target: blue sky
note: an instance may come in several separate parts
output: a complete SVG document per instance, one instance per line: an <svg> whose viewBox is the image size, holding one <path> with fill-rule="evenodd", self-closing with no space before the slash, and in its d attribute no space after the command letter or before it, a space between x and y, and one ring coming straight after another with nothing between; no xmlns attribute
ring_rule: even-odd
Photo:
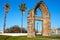
<svg viewBox="0 0 60 40"><path fill-rule="evenodd" d="M6 25L7 23L6 28L9 28L15 25L17 25L21 26L21 12L18 8L18 7L23 1L26 5L27 9L25 10L25 14L22 16L24 17L23 20L23 27L27 29L27 20L28 12L29 10L34 8L34 6L41 0L0 0L0 30L3 30L4 16L4 12L5 14L4 9L4 4L9 3L11 7L9 10L8 15L7 13L7 17L6 21L7 19L6 23ZM60 26L60 0L43 0L47 6L50 13L50 17L51 19L50 18L51 23L51 27L54 28L59 28ZM38 29L40 30L42 27L42 22L40 21L35 21L35 28L38 22ZM36 10L39 10L37 16L41 17L42 15L41 11L38 9ZM39 12L40 12L40 13L39 14Z"/></svg>

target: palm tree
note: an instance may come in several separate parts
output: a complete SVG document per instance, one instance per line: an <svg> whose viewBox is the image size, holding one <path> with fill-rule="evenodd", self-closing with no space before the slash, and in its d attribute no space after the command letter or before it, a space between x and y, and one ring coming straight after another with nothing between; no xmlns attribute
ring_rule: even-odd
<svg viewBox="0 0 60 40"><path fill-rule="evenodd" d="M4 20L4 29L3 29L5 32L6 22L6 16L8 12L8 10L10 7L11 6L7 3L6 5L5 3L4 10L5 8Z"/></svg>
<svg viewBox="0 0 60 40"><path fill-rule="evenodd" d="M23 21L23 16L25 9L26 11L26 7L25 3L21 3L21 5L19 5L19 11L20 9L22 13L21 22L21 33L22 33Z"/></svg>

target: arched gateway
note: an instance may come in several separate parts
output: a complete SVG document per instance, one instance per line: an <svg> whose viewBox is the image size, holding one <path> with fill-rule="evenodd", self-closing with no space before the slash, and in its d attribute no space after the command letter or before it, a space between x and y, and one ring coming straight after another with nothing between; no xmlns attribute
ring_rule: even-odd
<svg viewBox="0 0 60 40"><path fill-rule="evenodd" d="M50 28L51 30L50 25L50 15L47 7L43 1L41 1L38 3L37 4L34 8L34 9L29 11L28 16L28 31L27 29L28 34L27 37L35 37L35 32L34 21L37 20L42 20L42 36L50 36L51 34ZM39 18L35 16L35 12L38 7L41 11L42 13L42 18Z"/></svg>

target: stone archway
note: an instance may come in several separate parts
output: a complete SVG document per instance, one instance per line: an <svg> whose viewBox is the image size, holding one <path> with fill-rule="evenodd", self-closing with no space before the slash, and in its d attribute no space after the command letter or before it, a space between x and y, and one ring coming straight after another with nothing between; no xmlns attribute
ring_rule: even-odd
<svg viewBox="0 0 60 40"><path fill-rule="evenodd" d="M29 11L28 16L28 32L27 30L28 34L27 36L30 37L35 37L35 32L34 21L37 20L42 20L42 36L50 36L51 34L50 28L51 30L50 25L50 15L47 7L43 1L41 1L38 3L37 4L34 8L34 9ZM41 11L43 16L41 17L43 18L39 18L35 16L35 12L38 7Z"/></svg>

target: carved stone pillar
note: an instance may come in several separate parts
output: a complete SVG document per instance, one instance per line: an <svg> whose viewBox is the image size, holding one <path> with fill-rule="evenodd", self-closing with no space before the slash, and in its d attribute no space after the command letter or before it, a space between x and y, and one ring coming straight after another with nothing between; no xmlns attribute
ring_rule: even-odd
<svg viewBox="0 0 60 40"><path fill-rule="evenodd" d="M26 36L30 38L35 37L35 32L34 21L34 10L30 10L28 14L28 31L27 29L28 35Z"/></svg>
<svg viewBox="0 0 60 40"><path fill-rule="evenodd" d="M42 26L42 36L50 36L51 35L50 31L51 33L50 28L50 18L48 17L44 18L43 17Z"/></svg>

